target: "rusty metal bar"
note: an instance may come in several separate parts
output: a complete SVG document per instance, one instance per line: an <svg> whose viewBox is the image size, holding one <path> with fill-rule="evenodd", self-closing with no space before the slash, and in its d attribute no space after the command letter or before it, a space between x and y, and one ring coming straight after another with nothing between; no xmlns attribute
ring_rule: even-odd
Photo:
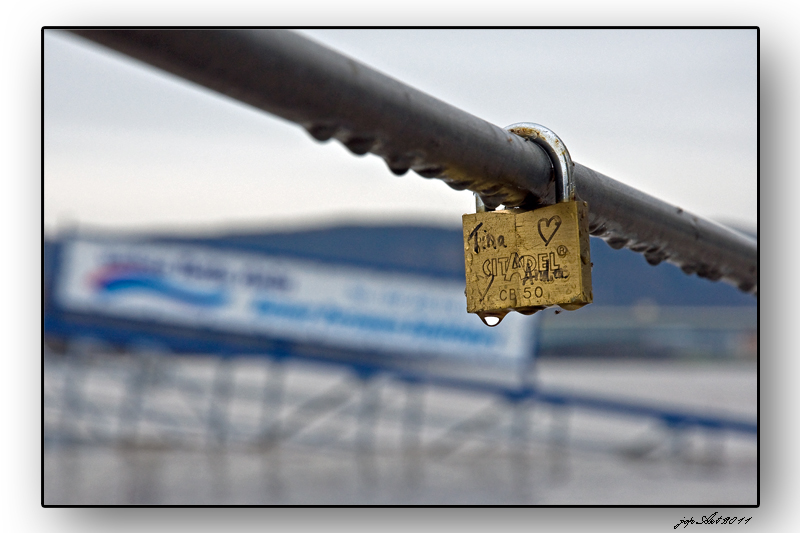
<svg viewBox="0 0 800 533"><path fill-rule="evenodd" d="M550 160L542 149L500 128L382 74L354 60L289 31L261 30L74 30L79 35L231 97L301 125L317 140L337 139L356 155L372 153L383 158L391 171L400 176L410 169L423 177L441 179L454 189L478 191L488 206L532 207L551 202L554 194ZM627 247L642 254L651 265L665 260L680 267L684 272L713 280L724 280L743 291L757 295L758 269L758 242L650 196L576 163L574 169L577 198L589 202L591 232L615 248Z"/></svg>

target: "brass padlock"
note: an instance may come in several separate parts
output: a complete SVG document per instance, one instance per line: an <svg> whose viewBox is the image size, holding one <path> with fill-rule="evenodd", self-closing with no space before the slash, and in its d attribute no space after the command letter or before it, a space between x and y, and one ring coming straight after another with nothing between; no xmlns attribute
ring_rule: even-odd
<svg viewBox="0 0 800 533"><path fill-rule="evenodd" d="M476 213L462 215L465 259L467 311L478 315L485 324L495 327L510 310L530 314L557 305L566 310L574 310L592 302L591 268L587 202L575 201L575 188L572 174L573 164L565 145L552 131L538 124L520 122L505 129L543 147L551 158L556 182L556 204L532 210L514 209L488 210L476 193Z"/></svg>

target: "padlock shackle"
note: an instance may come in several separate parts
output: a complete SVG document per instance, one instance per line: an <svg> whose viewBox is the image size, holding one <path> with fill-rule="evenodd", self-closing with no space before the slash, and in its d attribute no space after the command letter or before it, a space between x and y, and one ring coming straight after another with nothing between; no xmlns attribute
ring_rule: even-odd
<svg viewBox="0 0 800 533"><path fill-rule="evenodd" d="M486 206L481 197L479 193L475 192L473 194L475 199L476 207L476 212L481 213L481 212L494 211L494 209Z"/></svg>
<svg viewBox="0 0 800 533"><path fill-rule="evenodd" d="M560 138L551 130L539 124L524 122L509 125L504 129L536 144L545 150L551 161L555 177L555 191L557 203L575 200L575 187L573 175L574 164L566 146Z"/></svg>

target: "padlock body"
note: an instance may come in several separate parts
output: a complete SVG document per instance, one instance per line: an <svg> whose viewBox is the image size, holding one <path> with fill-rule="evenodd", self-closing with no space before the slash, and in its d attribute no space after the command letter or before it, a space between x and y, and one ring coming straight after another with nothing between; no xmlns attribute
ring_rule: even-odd
<svg viewBox="0 0 800 533"><path fill-rule="evenodd" d="M503 313L513 310L529 312L556 305L571 311L592 302L590 249L588 226L588 207L585 201L569 201L530 211L515 209L467 214L462 216L465 259L467 311L471 313Z"/></svg>

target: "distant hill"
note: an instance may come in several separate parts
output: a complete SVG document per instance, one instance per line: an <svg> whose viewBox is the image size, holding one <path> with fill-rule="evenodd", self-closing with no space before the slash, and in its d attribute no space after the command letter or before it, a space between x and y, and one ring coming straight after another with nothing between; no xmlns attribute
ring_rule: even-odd
<svg viewBox="0 0 800 533"><path fill-rule="evenodd" d="M153 237L153 241L194 243L225 249L274 253L295 257L374 268L387 271L415 273L460 280L464 280L464 266L462 235L459 230L414 226L357 226L353 225L300 231L264 233L233 233L193 238L163 236ZM600 239L591 238L593 269L594 303L598 305L627 306L643 301L669 306L756 306L758 300L751 295L744 294L730 285L686 275L676 266L666 263L650 266L641 255L626 249L614 251Z"/></svg>
<svg viewBox="0 0 800 533"><path fill-rule="evenodd" d="M388 271L412 273L464 281L464 263L461 232L457 230L416 226L353 226L282 232L242 232L196 237L186 237L162 235L137 236L156 242L199 244L222 249L279 254L319 261L348 264ZM756 306L758 300L727 284L685 275L680 269L667 263L651 267L641 255L628 250L613 250L600 239L592 238L594 304L621 306L632 305L642 301L670 306ZM45 271L49 270L50 245L48 241L45 248Z"/></svg>
<svg viewBox="0 0 800 533"><path fill-rule="evenodd" d="M685 275L680 269L667 263L651 267L641 255L628 250L613 250L601 240L592 238L591 243L594 304L577 312L558 315L549 312L543 316L539 346L541 355L556 355L654 357L701 355L752 357L757 351L756 314L757 299L727 284ZM160 243L193 244L234 251L274 254L313 261L356 266L393 272L423 275L464 282L464 264L462 235L460 230L413 226L358 226L352 225L309 230L276 232L236 232L198 237L159 235L126 235L119 238ZM52 294L52 278L57 240L45 242L44 258L46 279L45 294Z"/></svg>

